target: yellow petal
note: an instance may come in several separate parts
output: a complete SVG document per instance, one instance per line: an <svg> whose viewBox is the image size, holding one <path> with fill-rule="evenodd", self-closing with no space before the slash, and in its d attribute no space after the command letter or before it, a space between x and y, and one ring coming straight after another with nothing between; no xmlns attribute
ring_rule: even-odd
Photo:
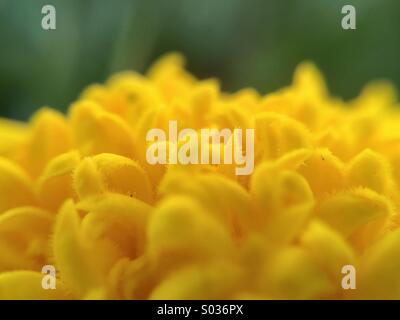
<svg viewBox="0 0 400 320"><path fill-rule="evenodd" d="M304 251L298 248L289 247L283 250L273 259L271 263L266 266L264 274L260 281L260 286L265 293L275 299L313 299L323 296L331 291L332 285L326 274L318 267Z"/></svg>
<svg viewBox="0 0 400 320"><path fill-rule="evenodd" d="M74 186L77 193L82 200L86 197L99 195L105 192L109 192L120 193L128 196L137 198L148 203L152 202L153 197L149 179L145 171L133 160L120 156L112 154L101 154L90 158L84 159L80 165L78 166L74 175Z"/></svg>
<svg viewBox="0 0 400 320"><path fill-rule="evenodd" d="M91 291L84 296L83 300L106 300L107 298L107 292L102 288L98 289L95 289Z"/></svg>
<svg viewBox="0 0 400 320"><path fill-rule="evenodd" d="M357 280L357 290L355 293L357 298L364 299L400 299L400 259L398 259L400 252L400 230L397 230L392 233L387 235L365 253L360 265L361 267Z"/></svg>
<svg viewBox="0 0 400 320"><path fill-rule="evenodd" d="M129 113L129 109L125 97L120 93L109 89L105 86L97 84L93 84L95 85L91 85L84 90L81 95L82 100L90 100L95 102L102 106L106 110L114 114L118 115L124 119L128 117Z"/></svg>
<svg viewBox="0 0 400 320"><path fill-rule="evenodd" d="M294 75L293 82L293 86L302 93L308 96L313 97L324 97L327 95L328 91L326 87L324 79L322 75L316 67L315 65L309 62L302 62L296 69Z"/></svg>
<svg viewBox="0 0 400 320"><path fill-rule="evenodd" d="M146 256L142 256L134 260L122 259L115 264L109 275L109 292L112 296L120 299L139 300L148 299L151 292L158 283L169 271L165 265L157 264Z"/></svg>
<svg viewBox="0 0 400 320"><path fill-rule="evenodd" d="M82 222L82 232L93 241L100 239L106 239L110 241L127 257L134 258L143 253L145 244L145 233L150 215L151 211L151 207L145 203L136 199L117 194L113 194L109 193L97 198L91 198L78 204L78 209L90 212L84 218Z"/></svg>
<svg viewBox="0 0 400 320"><path fill-rule="evenodd" d="M278 162L278 164L265 162L257 166L255 171L251 178L250 191L261 213L262 229L264 234L268 240L277 243L287 243L294 239L304 226L313 212L314 202L313 195L307 182L302 176L295 172L287 170L283 170L278 167L283 164Z"/></svg>
<svg viewBox="0 0 400 320"><path fill-rule="evenodd" d="M256 144L256 150L260 149L262 150L264 159L277 158L288 152L298 149L305 148L310 148L312 145L310 134L308 130L299 122L293 119L277 113L269 112L264 112L257 115L255 119L255 123L256 143L258 143L258 148Z"/></svg>
<svg viewBox="0 0 400 320"><path fill-rule="evenodd" d="M37 208L31 207L20 207L7 211L0 216L0 245L2 249L0 257L0 270L27 269L37 269L45 265L49 254L49 243L50 235L53 222L53 217L49 213Z"/></svg>
<svg viewBox="0 0 400 320"><path fill-rule="evenodd" d="M74 196L72 185L72 174L75 168L78 164L80 160L79 152L73 151L67 153L59 155L49 162L42 174L39 178L36 186L38 197L41 202L42 206L56 212L60 206L65 200Z"/></svg>
<svg viewBox="0 0 400 320"><path fill-rule="evenodd" d="M147 111L162 105L162 96L153 83L141 75L137 73L129 71L125 71L116 74L110 77L107 81L109 98L106 105L107 109L112 111L117 110L124 120L133 125L137 125L137 120ZM115 96L122 97L123 101L119 101L118 99L112 98Z"/></svg>
<svg viewBox="0 0 400 320"><path fill-rule="evenodd" d="M199 265L190 266L173 273L166 279L159 284L150 295L150 299L158 300L162 299L181 300L195 300L202 299L206 300L213 299L226 299L233 296L239 290L242 280L241 271L231 263L224 263L218 262L203 266Z"/></svg>
<svg viewBox="0 0 400 320"><path fill-rule="evenodd" d="M265 162L257 166L252 176L250 190L260 208L266 216L273 216L279 213L282 209L313 202L313 195L307 182L302 176L295 172L284 170L280 170L275 165Z"/></svg>
<svg viewBox="0 0 400 320"><path fill-rule="evenodd" d="M66 152L71 148L71 133L64 116L58 112L47 108L43 108L34 115L31 121L32 130L27 142L25 158L23 160L24 165L34 177L37 177L42 171L48 162L56 156Z"/></svg>
<svg viewBox="0 0 400 320"><path fill-rule="evenodd" d="M341 161L337 158L327 149L317 149L308 159L304 161L304 165L299 167L298 172L304 176L308 182L313 192L316 197L321 197L325 195L341 189L344 184L344 167Z"/></svg>
<svg viewBox="0 0 400 320"><path fill-rule="evenodd" d="M176 53L172 53L166 55L158 60L157 62L152 65L148 72L148 77L158 86L164 97L168 101L172 100L174 97L185 96L191 87L195 78L184 70L184 65L185 61L182 55Z"/></svg>
<svg viewBox="0 0 400 320"><path fill-rule="evenodd" d="M303 165L304 165L305 160L309 158L312 154L312 151L308 149L299 149L292 151L285 154L283 156L276 160L276 164L280 169L287 170L296 170Z"/></svg>
<svg viewBox="0 0 400 320"><path fill-rule="evenodd" d="M95 196L102 194L106 192L106 187L102 179L102 176L92 158L88 157L84 158L76 168L73 175L73 187L79 198L84 199L88 197Z"/></svg>
<svg viewBox="0 0 400 320"><path fill-rule="evenodd" d="M8 209L18 207L18 206L29 205L35 204L35 198L33 192L33 183L24 171L16 164L4 158L0 158L0 213Z"/></svg>
<svg viewBox="0 0 400 320"><path fill-rule="evenodd" d="M56 281L56 289L42 289L42 280L44 275L38 272L30 271L13 271L0 274L0 300L53 300L70 299L73 297L67 291L60 281Z"/></svg>
<svg viewBox="0 0 400 320"><path fill-rule="evenodd" d="M172 264L176 264L181 257L187 262L194 258L199 259L220 258L232 254L232 244L227 232L216 220L209 216L197 202L187 197L181 196L171 196L162 202L155 210L151 218L148 230L148 248L152 254L158 256L171 257L171 253L177 261L171 261Z"/></svg>
<svg viewBox="0 0 400 320"><path fill-rule="evenodd" d="M80 296L83 296L93 290L102 286L104 279L104 275L101 275L97 266L94 257L99 252L93 252L90 244L83 236L80 229L81 220L74 206L73 202L69 200L62 207L57 217L54 233L53 246L53 252L57 268L60 272L61 278L69 290Z"/></svg>
<svg viewBox="0 0 400 320"><path fill-rule="evenodd" d="M193 128L201 128L205 123L204 121L206 116L209 111L217 101L217 99L219 92L219 85L216 81L212 81L204 81L197 86L193 91L191 99L192 105L192 109L191 109L194 122L196 126Z"/></svg>
<svg viewBox="0 0 400 320"><path fill-rule="evenodd" d="M305 226L311 216L313 212L314 202L310 202L302 205L298 205L293 207L284 209L277 215L272 219L267 222L264 228L263 232L268 240L272 241L275 243L290 243L301 231Z"/></svg>
<svg viewBox="0 0 400 320"><path fill-rule="evenodd" d="M340 283L343 276L341 272L343 266L348 265L355 265L356 263L354 252L341 235L325 224L317 220L312 222L302 236L300 242L303 248L309 253L312 258L329 276L332 280L333 283L337 284L337 290L340 294L342 290Z"/></svg>
<svg viewBox="0 0 400 320"><path fill-rule="evenodd" d="M382 80L374 81L367 84L363 89L360 95L353 102L356 107L363 109L381 109L389 106L393 106L397 100L397 91L395 87L389 82Z"/></svg>
<svg viewBox="0 0 400 320"><path fill-rule="evenodd" d="M101 153L108 152L130 157L134 157L134 145L132 133L127 124L119 117L105 111L97 104L91 101L81 101L72 106L70 111L70 115L75 144L83 155L93 155Z"/></svg>
<svg viewBox="0 0 400 320"><path fill-rule="evenodd" d="M389 201L384 197L368 189L356 189L339 193L326 198L320 205L318 210L320 218L340 233L345 237L354 236L356 232L358 238L362 239L361 243L367 244L372 242L382 232L382 228L389 222L389 219L392 215L392 207Z"/></svg>
<svg viewBox="0 0 400 320"><path fill-rule="evenodd" d="M219 220L229 228L233 234L241 235L244 232L256 229L259 223L259 217L251 201L251 197L243 187L238 183L220 175L211 173L207 174L194 174L190 171L182 170L170 170L160 185L159 190L161 195L177 194L189 196L198 200L206 208L208 213Z"/></svg>
<svg viewBox="0 0 400 320"><path fill-rule="evenodd" d="M0 155L5 156L13 154L16 148L21 145L26 138L28 131L28 126L22 123L6 119L0 118Z"/></svg>
<svg viewBox="0 0 400 320"><path fill-rule="evenodd" d="M368 149L366 149L358 155L348 164L347 173L347 178L349 186L356 187L360 186L369 188L379 193L386 193L392 185L393 181L391 176L389 164L382 156Z"/></svg>

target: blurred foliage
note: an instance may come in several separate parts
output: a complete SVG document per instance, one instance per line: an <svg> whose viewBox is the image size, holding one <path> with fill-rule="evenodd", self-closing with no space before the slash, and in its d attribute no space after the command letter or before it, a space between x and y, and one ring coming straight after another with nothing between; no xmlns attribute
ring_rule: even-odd
<svg viewBox="0 0 400 320"><path fill-rule="evenodd" d="M90 83L103 81L113 72L126 69L133 69L142 72L161 54L171 51L180 51L186 55L189 69L201 78L213 76L221 79L223 89L231 91L247 86L252 86L265 93L290 83L293 70L298 63L306 59L315 61L324 73L333 94L348 98L355 96L367 81L377 78L386 78L400 86L400 43L399 39L400 21L400 2L396 0L306 0L114 0L0 0L0 115L24 120L38 107L48 105L63 110L77 97L82 89ZM46 4L55 5L57 12L57 31L45 31L41 29L41 7ZM357 12L357 30L341 30L341 7L346 4L355 5Z"/></svg>

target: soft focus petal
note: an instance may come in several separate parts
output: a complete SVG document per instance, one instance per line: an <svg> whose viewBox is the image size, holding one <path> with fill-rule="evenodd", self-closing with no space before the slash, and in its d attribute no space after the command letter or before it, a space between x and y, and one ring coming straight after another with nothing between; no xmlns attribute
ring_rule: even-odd
<svg viewBox="0 0 400 320"><path fill-rule="evenodd" d="M72 295L70 295L61 282L58 282L55 289L46 290L42 288L42 284L43 274L32 271L11 271L13 272L1 273L0 276L0 300L52 300L71 299Z"/></svg>
<svg viewBox="0 0 400 320"><path fill-rule="evenodd" d="M298 248L288 248L280 251L272 261L266 265L265 272L260 281L260 286L265 293L276 299L305 299L316 298L324 295L332 290L332 284L328 277L318 265L314 263L308 255L302 250Z"/></svg>
<svg viewBox="0 0 400 320"><path fill-rule="evenodd" d="M372 242L384 231L384 227L390 222L390 218L393 214L393 209L391 203L384 197L368 189L357 189L335 194L326 198L321 204L318 209L318 213L320 218L340 233L346 238L352 236L355 243L362 248Z"/></svg>
<svg viewBox="0 0 400 320"><path fill-rule="evenodd" d="M95 196L106 192L112 192L119 193L148 202L152 201L153 196L149 179L145 171L133 160L120 156L112 154L101 154L91 158L87 158L78 166L74 175L74 183L75 189L80 198L84 199L89 196Z"/></svg>
<svg viewBox="0 0 400 320"><path fill-rule="evenodd" d="M325 224L319 221L313 221L308 227L301 238L301 243L312 258L328 275L332 281L337 287L337 291L339 294L343 291L340 285L343 276L341 273L342 267L346 265L355 265L356 257L353 251L342 236L334 230Z"/></svg>
<svg viewBox="0 0 400 320"><path fill-rule="evenodd" d="M8 209L18 207L16 206L31 205L36 202L33 190L33 183L29 177L18 165L11 161L0 157L0 213Z"/></svg>
<svg viewBox="0 0 400 320"><path fill-rule="evenodd" d="M50 250L49 240L53 223L53 218L51 214L40 209L32 207L19 207L7 211L0 216L0 245L2 254L0 256L0 270L5 270L28 269L37 270L46 264L48 255Z"/></svg>
<svg viewBox="0 0 400 320"><path fill-rule="evenodd" d="M79 152L72 151L67 153L59 155L50 161L39 178L37 182L36 188L39 200L41 202L42 206L56 212L60 206L66 199L74 197L74 193L72 183L72 174L78 164L79 164L80 158Z"/></svg>
<svg viewBox="0 0 400 320"><path fill-rule="evenodd" d="M91 247L87 240L83 236L80 229L81 220L76 210L72 201L67 201L61 209L57 217L54 233L53 244L53 252L57 268L66 286L73 292L78 295L84 295L95 289L101 287L102 283L102 276L93 258L96 252L91 251Z"/></svg>
<svg viewBox="0 0 400 320"><path fill-rule="evenodd" d="M134 145L132 133L127 125L122 119L115 115L106 112L97 104L91 101L76 102L78 103L71 107L70 115L73 134L75 144L83 155L93 155L101 153L108 152L130 157L134 157Z"/></svg>
<svg viewBox="0 0 400 320"><path fill-rule="evenodd" d="M358 287L355 293L357 298L366 299L400 299L400 261L398 258L400 254L400 231L398 230L390 234L388 234L375 245L366 252L360 264L361 268L358 278Z"/></svg>

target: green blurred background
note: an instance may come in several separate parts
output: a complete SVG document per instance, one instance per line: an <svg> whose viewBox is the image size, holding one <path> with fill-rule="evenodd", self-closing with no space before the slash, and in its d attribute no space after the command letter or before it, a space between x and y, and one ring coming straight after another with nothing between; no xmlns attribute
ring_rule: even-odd
<svg viewBox="0 0 400 320"><path fill-rule="evenodd" d="M325 75L332 93L347 99L355 96L367 81L378 78L387 78L400 87L400 0L392 0L171 0L0 0L0 116L26 120L39 106L48 105L64 111L85 86L94 82L102 82L113 72L126 69L133 69L142 72L159 56L170 51L180 51L186 55L189 69L201 78L215 76L221 79L223 90L233 91L246 86L256 87L263 94L290 83L293 70L298 63L306 59L315 61ZM57 12L57 30L44 32L41 27L41 7L46 4L55 5ZM355 5L357 12L357 30L341 30L341 7L346 4Z"/></svg>

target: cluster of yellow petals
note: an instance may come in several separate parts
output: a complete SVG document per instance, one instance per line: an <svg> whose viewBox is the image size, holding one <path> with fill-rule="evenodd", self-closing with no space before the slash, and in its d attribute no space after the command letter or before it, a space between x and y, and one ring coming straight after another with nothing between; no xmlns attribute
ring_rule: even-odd
<svg viewBox="0 0 400 320"><path fill-rule="evenodd" d="M0 120L0 299L382 299L400 299L400 110L396 103L396 92L388 83L375 83L367 86L356 99L346 103L330 96L317 69L311 63L303 63L297 68L291 86L262 97L252 88L229 94L221 91L216 79L198 80L185 70L182 56L170 54L157 62L145 76L131 72L116 74L105 83L89 86L65 115L48 108L40 109L26 125L7 120ZM151 165L146 162L146 133L153 128L168 129L168 120L176 120L181 128L255 128L255 171L249 176L235 176L235 165ZM341 268L349 263L357 269L357 290L343 290ZM55 265L57 272L57 289L48 291L42 288L42 266Z"/></svg>

